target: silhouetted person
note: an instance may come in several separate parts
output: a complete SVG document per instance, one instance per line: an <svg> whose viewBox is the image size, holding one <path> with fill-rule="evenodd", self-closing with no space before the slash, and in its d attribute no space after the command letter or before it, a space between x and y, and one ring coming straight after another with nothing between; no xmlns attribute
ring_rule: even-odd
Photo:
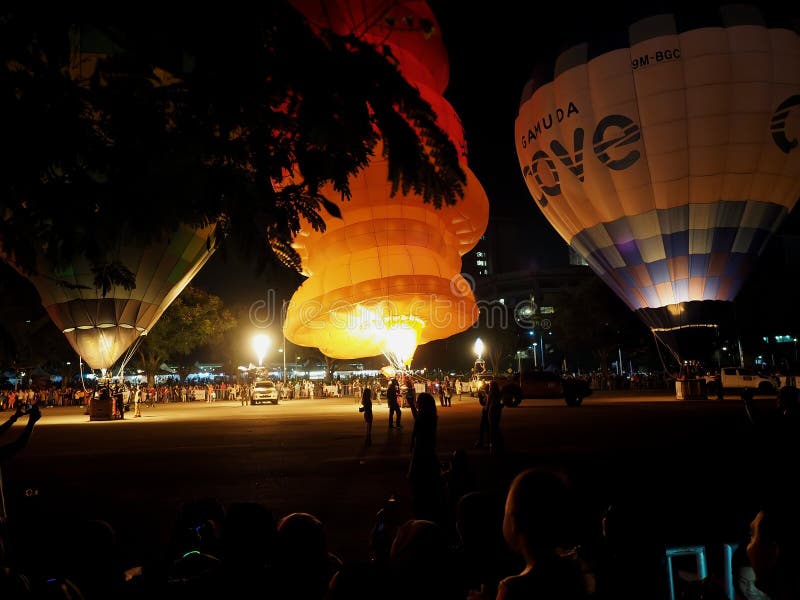
<svg viewBox="0 0 800 600"><path fill-rule="evenodd" d="M393 493L387 500L382 508L377 511L375 522L370 533L370 557L373 562L384 565L388 564L390 556L391 547L398 529L401 524L398 506L398 499Z"/></svg>
<svg viewBox="0 0 800 600"><path fill-rule="evenodd" d="M526 566L520 573L503 579L498 586L497 600L528 600L534 598L546 598L550 600L576 600L588 597L578 564L573 560L558 555L558 547L564 539L568 518L569 495L567 486L559 476L546 470L528 469L516 476L510 487L506 502L503 529L505 539L510 548L525 558Z"/></svg>
<svg viewBox="0 0 800 600"><path fill-rule="evenodd" d="M486 444L488 444L489 438L489 424L487 394L483 389L478 391L477 396L481 410L479 432L478 440L474 443L476 447L482 447Z"/></svg>
<svg viewBox="0 0 800 600"><path fill-rule="evenodd" d="M520 571L524 566L524 562L508 548L503 536L503 527L505 494L499 491L482 490L468 493L461 497L456 506L455 523L459 541L457 559L464 583L469 590L481 591L476 597L491 600L496 599L498 583L506 574Z"/></svg>
<svg viewBox="0 0 800 600"><path fill-rule="evenodd" d="M42 417L38 403L34 403L26 413L25 405L17 404L15 412L0 426L0 435L4 434L20 417L27 414L28 418L26 425L15 441L0 446L0 461L8 459L20 450L25 447L29 440L35 423Z"/></svg>
<svg viewBox="0 0 800 600"><path fill-rule="evenodd" d="M503 405L499 384L495 379L490 383L487 398L487 405L489 429L489 441L490 453L494 455L501 453L504 449L503 439L500 427L500 421L502 413Z"/></svg>
<svg viewBox="0 0 800 600"><path fill-rule="evenodd" d="M64 563L64 575L75 584L86 600L113 598L121 596L123 580L120 551L115 530L108 522L101 520L85 520L77 523L67 529L63 555Z"/></svg>
<svg viewBox="0 0 800 600"><path fill-rule="evenodd" d="M277 587L274 594L266 597L284 598L296 600L322 600L327 592L330 580L340 565L340 561L328 552L327 541L322 523L313 515L306 513L292 513L279 520L277 528L277 546L275 571Z"/></svg>
<svg viewBox="0 0 800 600"><path fill-rule="evenodd" d="M262 505L254 502L232 503L227 510L221 536L222 564L216 588L219 592L217 598L232 597L243 599L268 597L272 574L271 570L276 551L277 527L271 512Z"/></svg>
<svg viewBox="0 0 800 600"><path fill-rule="evenodd" d="M405 522L399 529L392 545L390 562L391 570L389 589L391 595L376 593L375 598L387 598L426 600L463 600L464 592L460 587L456 574L454 557L445 530L433 521L416 519ZM419 399L425 394L420 394Z"/></svg>
<svg viewBox="0 0 800 600"><path fill-rule="evenodd" d="M392 379L387 389L387 402L389 409L389 428L396 427L401 429L401 412L398 395L400 391L398 382L396 379ZM397 425L392 425L394 421Z"/></svg>
<svg viewBox="0 0 800 600"><path fill-rule="evenodd" d="M412 504L412 511L416 518L438 521L441 517L442 492L441 469L436 449L436 441L438 421L435 401L433 395L423 391L417 398L417 413L412 434L411 459L407 476L411 486Z"/></svg>
<svg viewBox="0 0 800 600"><path fill-rule="evenodd" d="M365 387L362 394L361 405L358 410L363 413L364 420L366 425L365 441L364 443L365 447L371 447L371 433L373 421L372 398L371 400L372 392L369 387Z"/></svg>
<svg viewBox="0 0 800 600"><path fill-rule="evenodd" d="M0 426L0 435L2 435L11 428L14 423L24 414L28 414L28 421L19 436L13 441L0 446L0 523L4 522L7 517L4 497L2 496L3 492L2 467L4 462L14 455L27 445L32 433L35 423L41 418L41 414L38 402L33 404L27 412L24 404L17 404L15 412Z"/></svg>
<svg viewBox="0 0 800 600"><path fill-rule="evenodd" d="M663 563L664 550L661 541L663 534L657 524L651 498L628 494L624 503L616 503L608 507L604 513L601 521L602 539L598 549L596 561L596 597L600 600L636 600L659 597L662 591Z"/></svg>
<svg viewBox="0 0 800 600"><path fill-rule="evenodd" d="M747 550L747 556L755 574L755 586L767 594L771 600L797 600L800 596L800 576L797 569L800 564L800 506L797 493L784 489L764 504L751 523L751 534ZM787 473L787 477L793 476Z"/></svg>

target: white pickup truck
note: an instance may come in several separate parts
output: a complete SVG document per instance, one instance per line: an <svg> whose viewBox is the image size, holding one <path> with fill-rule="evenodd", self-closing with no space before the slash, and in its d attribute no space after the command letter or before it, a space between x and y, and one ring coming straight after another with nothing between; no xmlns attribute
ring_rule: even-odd
<svg viewBox="0 0 800 600"><path fill-rule="evenodd" d="M734 390L738 391L746 389L752 389L760 393L766 394L770 394L775 392L778 386L778 381L767 377L762 376L750 369L735 367L725 367L721 369L720 379L723 390ZM708 394L715 394L717 382L715 376L706 376Z"/></svg>

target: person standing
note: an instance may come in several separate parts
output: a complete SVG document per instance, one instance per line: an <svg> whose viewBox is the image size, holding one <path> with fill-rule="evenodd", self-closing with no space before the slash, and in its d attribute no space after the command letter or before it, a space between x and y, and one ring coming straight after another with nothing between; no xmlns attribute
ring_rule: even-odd
<svg viewBox="0 0 800 600"><path fill-rule="evenodd" d="M488 441L489 432L488 401L486 391L482 389L478 391L477 397L481 408L481 413L479 431L479 438L475 443L475 447L483 447Z"/></svg>
<svg viewBox="0 0 800 600"><path fill-rule="evenodd" d="M442 491L441 470L436 446L438 418L434 397L427 393L420 393L417 399L417 412L411 438L411 458L407 475L411 487L412 509L414 518L440 522L442 515Z"/></svg>
<svg viewBox="0 0 800 600"><path fill-rule="evenodd" d="M140 408L141 406L141 394L142 394L140 386L136 386L133 393L134 409L134 418L138 418L142 417Z"/></svg>
<svg viewBox="0 0 800 600"><path fill-rule="evenodd" d="M361 405L358 410L363 413L364 419L366 426L365 440L364 444L366 448L371 446L371 433L373 420L372 401L371 397L373 393L369 387L365 387L362 394Z"/></svg>
<svg viewBox="0 0 800 600"><path fill-rule="evenodd" d="M414 386L414 382L411 376L407 376L405 382L406 387L405 398L407 406L409 407L411 411L413 416L416 417L416 391Z"/></svg>
<svg viewBox="0 0 800 600"><path fill-rule="evenodd" d="M459 402L461 401L462 391L463 391L461 379L457 377L455 381L455 392L459 397Z"/></svg>
<svg viewBox="0 0 800 600"><path fill-rule="evenodd" d="M503 441L500 426L500 421L503 405L499 384L496 380L492 380L489 389L487 397L487 404L489 431L489 446L490 454L495 455L503 451Z"/></svg>
<svg viewBox="0 0 800 600"><path fill-rule="evenodd" d="M398 398L399 392L399 384L396 378L393 378L390 383L387 389L387 401L389 408L389 428L395 427L397 428L401 428L401 411Z"/></svg>
<svg viewBox="0 0 800 600"><path fill-rule="evenodd" d="M444 406L451 407L452 389L452 384L449 378L449 376L445 376L442 384L442 388L444 395Z"/></svg>

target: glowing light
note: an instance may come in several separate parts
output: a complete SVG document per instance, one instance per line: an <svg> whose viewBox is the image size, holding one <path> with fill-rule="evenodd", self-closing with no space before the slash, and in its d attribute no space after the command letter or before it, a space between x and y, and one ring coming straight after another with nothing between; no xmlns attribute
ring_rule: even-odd
<svg viewBox="0 0 800 600"><path fill-rule="evenodd" d="M484 351L484 345L483 341L479 338L477 338L473 346L473 350L477 356L477 359L480 360L482 359L482 355Z"/></svg>
<svg viewBox="0 0 800 600"><path fill-rule="evenodd" d="M384 349L383 353L390 362L392 366L399 370L407 368L410 364L419 341L419 335L423 324L419 319L409 318L402 318L388 325L385 331L384 345Z"/></svg>
<svg viewBox="0 0 800 600"><path fill-rule="evenodd" d="M253 348L256 353L258 359L259 367L262 366L264 356L265 356L268 349L271 344L271 340L267 335L263 334L258 334L253 338L252 343Z"/></svg>

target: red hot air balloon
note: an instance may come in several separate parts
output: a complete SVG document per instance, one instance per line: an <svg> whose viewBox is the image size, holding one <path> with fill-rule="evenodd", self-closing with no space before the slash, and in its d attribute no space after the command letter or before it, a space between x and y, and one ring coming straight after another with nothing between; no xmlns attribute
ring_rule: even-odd
<svg viewBox="0 0 800 600"><path fill-rule="evenodd" d="M721 8L713 22L685 27L679 15L661 14L635 22L628 28L625 42L613 48L593 40L560 53L549 76L533 78L525 87L515 125L516 147L522 174L538 206L563 238L586 259L593 269L651 328L657 339L667 344L678 360L695 359L711 352L706 335L717 331L721 309L729 307L769 238L795 204L800 193L800 37L790 28L768 27L758 9L733 4Z"/></svg>

